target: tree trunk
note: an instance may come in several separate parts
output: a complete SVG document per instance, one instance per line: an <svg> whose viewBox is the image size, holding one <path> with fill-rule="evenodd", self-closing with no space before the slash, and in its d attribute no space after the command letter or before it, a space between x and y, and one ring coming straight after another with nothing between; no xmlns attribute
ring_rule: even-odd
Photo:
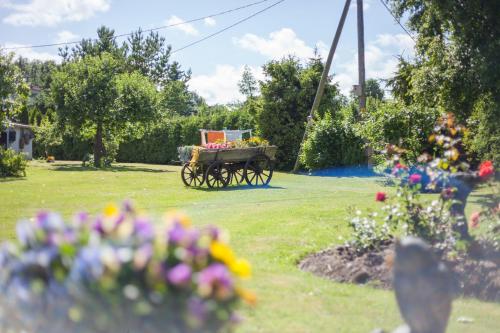
<svg viewBox="0 0 500 333"><path fill-rule="evenodd" d="M97 126L94 144L94 166L98 168L101 167L101 161L103 154L103 131L102 122L98 120Z"/></svg>

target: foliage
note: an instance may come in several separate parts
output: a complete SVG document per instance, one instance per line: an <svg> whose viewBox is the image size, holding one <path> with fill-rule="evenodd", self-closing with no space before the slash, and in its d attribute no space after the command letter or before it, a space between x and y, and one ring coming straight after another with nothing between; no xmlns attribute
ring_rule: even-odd
<svg viewBox="0 0 500 333"><path fill-rule="evenodd" d="M0 321L3 328L33 332L80 332L97 331L116 332L128 330L150 332L157 332L166 327L182 332L193 332L199 330L218 331L227 330L233 323L234 311L241 299L254 303L254 295L241 287L241 279L249 277L251 273L250 266L246 260L237 258L226 242L224 235L214 227L206 227L198 230L192 227L188 218L177 213L166 215L163 224L156 223L139 213L129 202L125 202L121 210L113 205L107 206L102 214L92 219L85 213L77 213L71 223L65 223L59 214L41 211L32 221L25 220L17 225L18 245L7 244L3 246L0 255L1 270L0 283L2 294L2 315ZM48 305L51 311L44 311Z"/></svg>
<svg viewBox="0 0 500 333"><path fill-rule="evenodd" d="M277 167L283 169L291 169L298 153L304 131L308 113L312 105L322 72L323 66L321 59L317 57L310 60L304 67L296 58L290 57L277 61L271 61L263 67L266 78L260 85L262 101L262 108L257 115L257 125L260 135L278 147L277 158ZM322 117L327 112L336 112L340 107L338 87L331 83L331 77L326 86L324 95L318 110L318 117Z"/></svg>
<svg viewBox="0 0 500 333"><path fill-rule="evenodd" d="M338 166L349 166L362 164L365 160L362 139L354 132L350 123L344 121L339 115L334 118L329 112L323 118L315 122L309 132L306 140L303 145L301 161L305 168L310 170Z"/></svg>
<svg viewBox="0 0 500 333"><path fill-rule="evenodd" d="M26 100L28 94L29 88L25 82L18 68L13 61L14 53L4 54L0 48L0 101L2 104L2 108L0 111L0 129L6 118L12 118L15 114L16 108L19 108L19 103L23 104Z"/></svg>
<svg viewBox="0 0 500 333"><path fill-rule="evenodd" d="M406 150L406 156L411 161L415 161L420 154L428 146L427 139L431 133L434 124L437 118L438 114L435 109L406 106L400 103L391 101L380 101L369 99L367 105L367 111L361 115L361 121L355 125L356 130L363 139L376 151L383 151L387 144L397 145ZM375 161L379 163L383 161Z"/></svg>
<svg viewBox="0 0 500 333"><path fill-rule="evenodd" d="M27 164L26 159L24 155L20 153L16 153L13 149L4 149L0 146L0 177L9 177L13 176L15 177L26 176L26 168Z"/></svg>
<svg viewBox="0 0 500 333"><path fill-rule="evenodd" d="M54 155L53 149L59 145L61 145L63 140L59 130L55 122L50 122L48 118L44 117L39 126L33 128L35 136L34 146L39 146L38 154L45 157L49 155Z"/></svg>
<svg viewBox="0 0 500 333"><path fill-rule="evenodd" d="M106 135L113 139L118 138L120 134L130 123L149 121L153 119L157 110L156 105L156 89L149 79L137 72L128 73L123 71L123 63L111 55L105 53L98 56L88 56L78 61L67 63L53 75L52 91L57 107L58 116L61 123L72 127L77 131L87 130L93 133L95 167L101 166L101 157L105 155L104 136Z"/></svg>
<svg viewBox="0 0 500 333"><path fill-rule="evenodd" d="M365 89L366 97L368 98L372 98L378 100L383 100L384 96L384 91L380 85L378 80L374 79L367 79L365 85Z"/></svg>
<svg viewBox="0 0 500 333"><path fill-rule="evenodd" d="M246 65L242 74L242 78L241 79L238 83L238 85L240 93L247 97L247 99L251 99L255 96L258 91L257 82L251 71L250 67Z"/></svg>
<svg viewBox="0 0 500 333"><path fill-rule="evenodd" d="M471 127L471 134L476 143L470 147L479 160L488 158L494 155L495 146L484 145L492 138L496 138L498 129L488 125L488 121L498 118L500 107L500 73L498 61L498 55L500 51L500 26L497 16L500 6L497 0L477 1L431 0L427 1L417 0L391 0L390 3L399 17L407 16L409 28L416 33L416 58L412 61L401 59L397 76L389 82L393 87L393 94L408 105L413 104L424 107L435 107L445 110L454 110L459 122L466 122L474 112L482 113L474 115L474 121L482 121L475 127ZM490 99L486 109L479 110L484 99Z"/></svg>
<svg viewBox="0 0 500 333"><path fill-rule="evenodd" d="M499 197L500 189L499 183L493 184L490 183L493 195L489 197L487 204L479 211L473 212L469 222L469 229L478 229L478 238L498 251L500 250L500 195Z"/></svg>
<svg viewBox="0 0 500 333"><path fill-rule="evenodd" d="M171 163L178 160L178 153L177 148L181 146L197 145L201 145L201 138L199 129L210 129L214 130L231 129L251 129L255 128L254 117L244 110L237 110L231 111L225 108L217 108L213 112L207 111L200 115L195 115L188 117L176 117L169 119L164 119L147 128L143 134L135 138L128 138L120 144L117 160L124 162L135 162L158 163L162 164Z"/></svg>

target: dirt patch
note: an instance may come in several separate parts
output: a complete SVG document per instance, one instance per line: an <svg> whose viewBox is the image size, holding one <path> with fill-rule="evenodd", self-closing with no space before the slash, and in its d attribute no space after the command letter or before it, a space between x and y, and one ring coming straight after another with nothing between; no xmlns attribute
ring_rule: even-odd
<svg viewBox="0 0 500 333"><path fill-rule="evenodd" d="M300 269L311 272L315 274L338 282L360 284L368 284L378 288L391 289L392 285L391 259L394 253L392 241L388 241L378 249L361 253L348 246L339 246L327 249L310 255L304 258L299 264ZM460 294L464 296L473 297L483 300L500 302L500 251L487 251L485 246L477 245L471 255L444 261L453 274L454 281Z"/></svg>

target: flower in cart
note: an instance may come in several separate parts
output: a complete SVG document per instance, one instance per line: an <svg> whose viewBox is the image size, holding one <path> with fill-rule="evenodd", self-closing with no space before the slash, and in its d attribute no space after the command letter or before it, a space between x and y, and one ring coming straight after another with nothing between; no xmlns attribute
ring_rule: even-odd
<svg viewBox="0 0 500 333"><path fill-rule="evenodd" d="M167 276L168 281L175 286L184 286L190 282L192 274L192 270L191 267L184 263L182 263L175 266L168 271Z"/></svg>
<svg viewBox="0 0 500 333"><path fill-rule="evenodd" d="M198 291L201 296L206 297L215 296L215 298L221 300L225 300L233 296L233 280L229 271L226 266L220 263L214 263L209 266L200 272L198 278Z"/></svg>
<svg viewBox="0 0 500 333"><path fill-rule="evenodd" d="M489 178L490 176L494 174L494 167L492 162L488 160L481 163L479 167L479 171L478 174L481 179L485 180Z"/></svg>

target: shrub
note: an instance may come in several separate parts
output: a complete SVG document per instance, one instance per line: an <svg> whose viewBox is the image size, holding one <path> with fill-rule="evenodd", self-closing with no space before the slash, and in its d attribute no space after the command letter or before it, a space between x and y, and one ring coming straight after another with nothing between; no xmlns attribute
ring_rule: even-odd
<svg viewBox="0 0 500 333"><path fill-rule="evenodd" d="M250 266L245 260L236 258L230 247L226 244L224 235L214 227L195 229L186 217L178 214L169 214L163 224L154 222L136 211L127 201L121 210L113 204L107 207L102 215L91 220L86 213L78 213L71 223L65 223L59 214L41 211L33 220L21 222L17 225L18 245L4 244L0 251L0 327L12 332L138 332L153 333L166 331L179 332L205 332L226 331L234 324L235 310L242 299L254 303L253 293L242 288L240 279L250 277Z"/></svg>
<svg viewBox="0 0 500 333"><path fill-rule="evenodd" d="M5 150L0 147L0 177L6 177L13 176L15 177L26 176L26 169L27 163L26 159L24 155L20 153L16 153L14 150L10 149Z"/></svg>
<svg viewBox="0 0 500 333"><path fill-rule="evenodd" d="M427 146L427 139L431 133L435 122L438 117L438 112L433 109L421 109L402 105L402 104L390 101L385 102L369 99L367 110L361 117L361 121L356 124L357 133L376 151L380 151L384 150L387 144L397 145L406 150L406 154L408 159L415 161L420 154Z"/></svg>
<svg viewBox="0 0 500 333"><path fill-rule="evenodd" d="M364 154L363 145L361 138L357 136L350 125L334 119L328 112L324 118L314 123L313 127L309 132L306 140L303 144L301 159L302 164L308 169L318 169L335 166L345 166L358 165L364 163L366 159Z"/></svg>

